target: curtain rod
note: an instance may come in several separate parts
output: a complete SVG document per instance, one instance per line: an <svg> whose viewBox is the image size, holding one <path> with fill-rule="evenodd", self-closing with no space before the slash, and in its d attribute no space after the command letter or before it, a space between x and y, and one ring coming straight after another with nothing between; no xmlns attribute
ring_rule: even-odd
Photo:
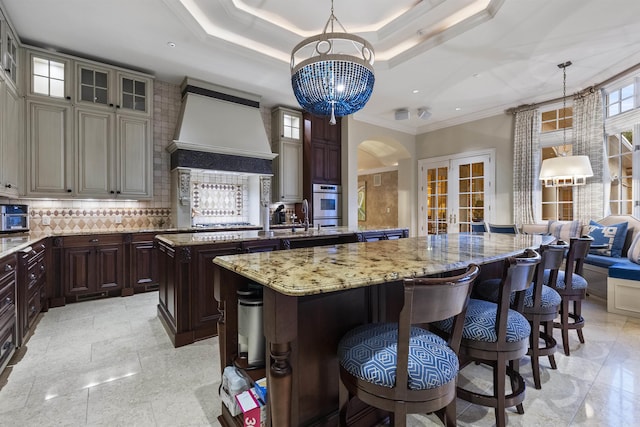
<svg viewBox="0 0 640 427"><path fill-rule="evenodd" d="M590 93L592 93L625 76L633 72L640 70L640 63L618 73L602 82L586 88L573 94L573 97L580 97ZM505 110L506 114L512 114L546 105L553 104L562 101L564 97L560 97L531 104L525 104Z"/></svg>

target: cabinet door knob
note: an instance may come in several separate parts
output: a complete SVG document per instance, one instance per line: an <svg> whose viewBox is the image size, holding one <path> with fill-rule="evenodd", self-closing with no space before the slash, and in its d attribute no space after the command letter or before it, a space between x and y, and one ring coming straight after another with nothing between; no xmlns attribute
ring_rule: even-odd
<svg viewBox="0 0 640 427"><path fill-rule="evenodd" d="M35 273L31 273L29 276L30 281L31 280L35 280L36 278L36 277Z"/></svg>
<svg viewBox="0 0 640 427"><path fill-rule="evenodd" d="M95 238L90 240L91 243L95 243L99 242L99 239Z"/></svg>
<svg viewBox="0 0 640 427"><path fill-rule="evenodd" d="M115 193L112 189L110 192L110 194L114 194Z"/></svg>
<svg viewBox="0 0 640 427"><path fill-rule="evenodd" d="M12 188L12 185L10 184L6 184L5 187L8 188Z"/></svg>
<svg viewBox="0 0 640 427"><path fill-rule="evenodd" d="M41 271L44 271L46 267L44 266L46 265L41 265L40 268Z"/></svg>
<svg viewBox="0 0 640 427"><path fill-rule="evenodd" d="M66 96L67 101L68 100L71 100L71 96Z"/></svg>
<svg viewBox="0 0 640 427"><path fill-rule="evenodd" d="M72 192L72 189L67 189L67 192L70 193Z"/></svg>
<svg viewBox="0 0 640 427"><path fill-rule="evenodd" d="M116 191L117 194L121 194L121 191L117 190L119 191Z"/></svg>
<svg viewBox="0 0 640 427"><path fill-rule="evenodd" d="M9 264L8 263L5 267L5 272L13 271L13 266Z"/></svg>
<svg viewBox="0 0 640 427"><path fill-rule="evenodd" d="M12 304L13 302L11 298L9 297L7 297L5 301L5 302L7 306Z"/></svg>

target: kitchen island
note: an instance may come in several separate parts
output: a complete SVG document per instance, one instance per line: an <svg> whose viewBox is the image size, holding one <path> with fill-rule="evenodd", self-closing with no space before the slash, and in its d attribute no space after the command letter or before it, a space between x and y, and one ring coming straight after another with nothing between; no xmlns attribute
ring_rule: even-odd
<svg viewBox="0 0 640 427"><path fill-rule="evenodd" d="M158 315L174 345L178 347L217 335L217 323L220 315L213 291L213 260L216 256L245 253L287 250L291 249L363 241L396 239L408 237L408 229L356 229L345 227L310 228L306 231L302 228L277 228L266 234L257 230L231 230L191 233L177 233L156 235L154 244L157 261L157 275L159 294Z"/></svg>
<svg viewBox="0 0 640 427"><path fill-rule="evenodd" d="M402 302L402 279L406 277L427 276L454 273L467 267L469 263L481 264L485 272L507 257L521 253L525 248L534 247L552 241L553 237L545 236L476 233L433 236L300 249L283 252L261 253L217 257L214 261L214 290L220 313L219 338L221 368L238 363L238 291L247 290L250 283L263 287L263 328L266 341L266 370L247 371L252 378L267 375L271 426L337 425L338 395L338 367L336 354L337 344L342 335L359 324L397 318ZM382 415L354 400L347 417L355 424L369 425ZM223 405L219 420L226 427L237 423Z"/></svg>

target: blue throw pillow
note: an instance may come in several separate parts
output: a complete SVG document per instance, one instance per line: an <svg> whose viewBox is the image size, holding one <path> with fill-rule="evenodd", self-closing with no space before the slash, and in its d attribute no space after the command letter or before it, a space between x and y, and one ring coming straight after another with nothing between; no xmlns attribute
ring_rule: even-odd
<svg viewBox="0 0 640 427"><path fill-rule="evenodd" d="M590 253L607 256L616 257L621 257L622 253L622 249L624 245L628 226L627 222L611 225L603 225L591 220L589 226L589 234L594 240L591 246L606 245L608 246L605 248L600 248L592 249Z"/></svg>

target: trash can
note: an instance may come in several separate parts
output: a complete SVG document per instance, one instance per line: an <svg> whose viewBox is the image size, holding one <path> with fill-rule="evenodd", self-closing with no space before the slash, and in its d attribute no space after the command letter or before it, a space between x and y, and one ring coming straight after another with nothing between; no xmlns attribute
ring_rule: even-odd
<svg viewBox="0 0 640 427"><path fill-rule="evenodd" d="M260 367L264 366L265 358L265 341L263 327L263 310L262 287L251 287L247 290L241 290L237 291L238 297L238 352L241 359L247 359L247 367Z"/></svg>

